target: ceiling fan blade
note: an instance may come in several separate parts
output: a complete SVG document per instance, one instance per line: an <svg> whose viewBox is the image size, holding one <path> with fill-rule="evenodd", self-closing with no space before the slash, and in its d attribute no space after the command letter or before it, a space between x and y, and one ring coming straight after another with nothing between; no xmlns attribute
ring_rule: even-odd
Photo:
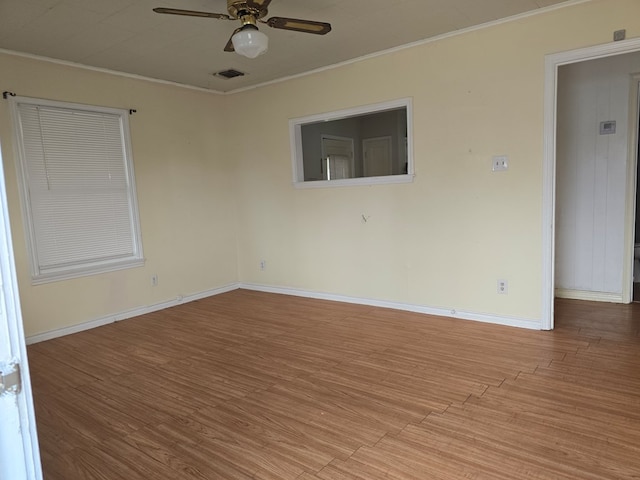
<svg viewBox="0 0 640 480"><path fill-rule="evenodd" d="M307 33L322 35L329 33L331 30L331 26L329 23L281 17L270 17L265 23L272 28L289 30Z"/></svg>
<svg viewBox="0 0 640 480"><path fill-rule="evenodd" d="M154 8L153 11L157 13L178 15L199 17L220 19L229 20L233 20L229 15L216 13L187 10L160 7L158 8Z"/></svg>
<svg viewBox="0 0 640 480"><path fill-rule="evenodd" d="M272 0L246 0L246 3L249 8L259 10L259 11L267 9Z"/></svg>
<svg viewBox="0 0 640 480"><path fill-rule="evenodd" d="M233 36L234 35L242 29L242 27L235 29L234 31L230 37L224 49L225 52L235 52L235 48L234 48L232 40Z"/></svg>

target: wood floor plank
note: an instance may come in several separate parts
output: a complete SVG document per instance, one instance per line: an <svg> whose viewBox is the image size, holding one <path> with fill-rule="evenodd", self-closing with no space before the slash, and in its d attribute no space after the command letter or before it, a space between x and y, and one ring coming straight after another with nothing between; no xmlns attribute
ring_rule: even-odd
<svg viewBox="0 0 640 480"><path fill-rule="evenodd" d="M45 352L40 352L34 348L48 342L44 342L30 347L29 363L32 382L37 386L42 395L46 393L53 393L94 382L97 378L60 361L56 358L49 355Z"/></svg>
<svg viewBox="0 0 640 480"><path fill-rule="evenodd" d="M611 446L599 431L581 432L566 430L555 422L543 422L533 421L525 415L516 415L505 419L502 413L486 409L474 408L463 412L455 407L442 416L435 415L430 417L430 421L420 426L429 434L438 438L445 436L455 437L460 444L469 447L469 441L480 448L480 454L487 460L491 457L516 459L524 465L529 465L541 472L549 472L552 478L559 477L589 479L616 478L632 478L638 471L638 448L622 445ZM425 442L421 437L419 443Z"/></svg>
<svg viewBox="0 0 640 480"><path fill-rule="evenodd" d="M369 424L357 424L358 429L354 429L354 423L343 416L334 415L325 412L313 404L298 402L293 403L290 396L282 393L265 391L256 396L247 396L235 405L244 412L259 415L267 425L270 431L284 430L292 441L303 441L308 448L316 448L321 451L330 453L336 458L345 458L352 454L359 446L366 442L373 443L384 434L380 430Z"/></svg>
<svg viewBox="0 0 640 480"><path fill-rule="evenodd" d="M164 474L166 478L174 478L177 472L179 478L205 480L216 478L221 478L233 480L248 480L252 476L239 470L225 458L214 451L206 452L195 447L190 443L184 443L174 436L170 427L165 429L163 423L143 428L123 438L122 441L129 445L129 450L138 451L154 459L166 467Z"/></svg>
<svg viewBox="0 0 640 480"><path fill-rule="evenodd" d="M70 389L53 394L46 394L39 396L36 389L34 401L37 419L37 423L47 425L51 432L55 432L58 436L58 441L69 443L75 447L83 446L87 441L96 444L110 437L119 437L127 434L142 426L146 423L133 417L126 412L108 405L100 399L87 394L77 389Z"/></svg>
<svg viewBox="0 0 640 480"><path fill-rule="evenodd" d="M177 440L176 445L198 452L210 452L219 457L225 458L233 467L243 474L249 475L253 478L270 479L294 479L305 471L300 463L294 458L285 456L273 451L259 440L248 438L229 428L222 428L223 423L212 420L207 421L203 419L204 415L202 412L196 417L185 418L160 425L157 429L168 436Z"/></svg>
<svg viewBox="0 0 640 480"><path fill-rule="evenodd" d="M229 479L302 480L454 479L622 480L638 478L640 464L640 305L616 305L566 300L556 301L556 331L540 332L350 304L238 290L28 347L45 480Z"/></svg>

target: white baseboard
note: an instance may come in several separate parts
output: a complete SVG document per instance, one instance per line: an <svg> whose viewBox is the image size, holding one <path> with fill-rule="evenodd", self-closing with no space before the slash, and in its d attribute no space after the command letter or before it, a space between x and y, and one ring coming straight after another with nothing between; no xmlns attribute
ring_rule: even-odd
<svg viewBox="0 0 640 480"><path fill-rule="evenodd" d="M196 300L225 293L239 288L239 284L235 283L221 287L183 296L178 296L174 299L113 314L87 321L82 323L29 336L25 340L28 345L83 331L105 325L111 323L124 320Z"/></svg>
<svg viewBox="0 0 640 480"><path fill-rule="evenodd" d="M94 319L78 324L33 335L25 338L28 345L56 338L113 323L189 302L235 290L239 288L250 290L303 297L401 310L424 314L455 318L536 330L541 328L539 320L517 318L501 316L419 305L394 302L311 291L285 287L278 287L247 283L236 283L218 288L184 296L179 296L174 299L117 313Z"/></svg>
<svg viewBox="0 0 640 480"><path fill-rule="evenodd" d="M455 310L421 305L409 304L364 298L317 292L285 287L277 287L247 283L240 283L240 288L249 290L311 298L394 309L432 315L462 319L529 329L541 330L541 320L526 319Z"/></svg>
<svg viewBox="0 0 640 480"><path fill-rule="evenodd" d="M558 298L579 300L592 301L615 303L624 303L622 294L603 292L598 292L578 290L559 288L555 288L555 296Z"/></svg>

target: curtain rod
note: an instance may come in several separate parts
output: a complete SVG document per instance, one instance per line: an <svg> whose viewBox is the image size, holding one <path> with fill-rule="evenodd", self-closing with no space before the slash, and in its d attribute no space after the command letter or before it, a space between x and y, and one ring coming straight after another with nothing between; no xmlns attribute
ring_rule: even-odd
<svg viewBox="0 0 640 480"><path fill-rule="evenodd" d="M17 95L13 92L7 91L3 91L2 95L3 99L6 99L11 96L11 97L15 97ZM131 115L138 112L137 111L136 109L135 109L128 109L129 114Z"/></svg>

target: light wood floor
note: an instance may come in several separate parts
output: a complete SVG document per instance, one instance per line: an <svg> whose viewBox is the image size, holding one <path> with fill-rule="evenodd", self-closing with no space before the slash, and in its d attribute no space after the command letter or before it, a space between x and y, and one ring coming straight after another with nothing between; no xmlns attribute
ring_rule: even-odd
<svg viewBox="0 0 640 480"><path fill-rule="evenodd" d="M45 480L106 479L297 479L301 480L454 479L640 479L640 307L558 300L555 332L539 332L375 308L237 290L230 293L31 346L29 354Z"/></svg>

